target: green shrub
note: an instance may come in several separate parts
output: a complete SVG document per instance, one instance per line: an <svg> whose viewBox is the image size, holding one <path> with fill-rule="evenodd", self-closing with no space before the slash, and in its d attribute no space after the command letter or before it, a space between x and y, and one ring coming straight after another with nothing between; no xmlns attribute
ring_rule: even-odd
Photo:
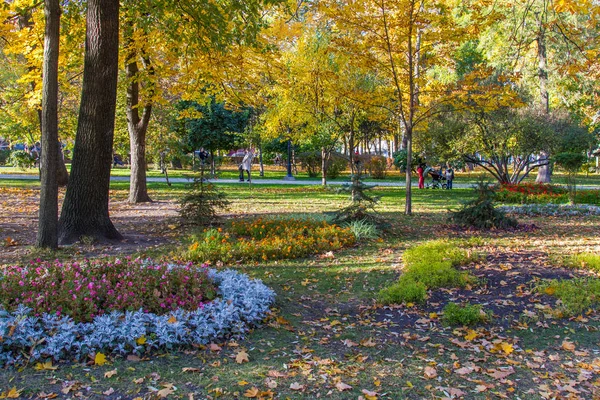
<svg viewBox="0 0 600 400"><path fill-rule="evenodd" d="M573 268L582 268L588 270L600 272L600 254L586 253L580 253L582 254L572 255L566 259L566 265Z"/></svg>
<svg viewBox="0 0 600 400"><path fill-rule="evenodd" d="M379 196L370 196L365 192L372 189L374 186L367 185L363 182L361 173L359 168L359 171L351 176L351 181L343 184L335 191L339 193L346 193L350 194L351 203L336 212L332 221L341 224L348 223L355 221L366 221L378 225L384 225L385 221L377 213L375 206L380 200Z"/></svg>
<svg viewBox="0 0 600 400"><path fill-rule="evenodd" d="M481 305L466 304L462 305L458 305L454 303L448 303L443 310L443 315L442 319L445 324L452 326L471 326L486 322L490 318L483 310Z"/></svg>
<svg viewBox="0 0 600 400"><path fill-rule="evenodd" d="M494 207L495 195L494 189L490 187L489 182L485 182L483 176L474 188L476 198L462 204L462 208L457 211L450 211L449 219L453 221L455 224L483 229L495 228L504 229L517 226L518 222L514 219L507 216L505 212L499 210Z"/></svg>
<svg viewBox="0 0 600 400"><path fill-rule="evenodd" d="M540 283L537 287L538 292L544 293L555 297L560 300L558 309L563 316L572 316L581 314L591 309L596 309L600 304L600 278L580 278L569 280L551 280Z"/></svg>
<svg viewBox="0 0 600 400"><path fill-rule="evenodd" d="M35 158L24 150L15 150L17 151L12 151L8 159L7 163L15 167L23 169L32 168L35 164Z"/></svg>
<svg viewBox="0 0 600 400"><path fill-rule="evenodd" d="M423 303L426 299L427 295L427 289L425 283L417 282L411 279L402 279L401 277L400 281L391 286L381 290L378 294L378 301L383 304L419 303Z"/></svg>
<svg viewBox="0 0 600 400"><path fill-rule="evenodd" d="M310 151L306 152L296 153L295 159L299 161L301 168L307 172L309 176L313 178L318 176L321 171L321 153L317 151Z"/></svg>
<svg viewBox="0 0 600 400"><path fill-rule="evenodd" d="M475 278L466 272L459 271L453 267L466 264L477 259L478 255L458 246L465 241L449 241L439 240L422 244L405 251L403 257L405 268L397 283L379 292L379 301L392 303L394 298L398 298L400 302L410 301L419 302L415 300L404 300L405 293L416 293L415 285L423 286L425 291L429 289L463 287L474 282Z"/></svg>
<svg viewBox="0 0 600 400"><path fill-rule="evenodd" d="M0 165L4 165L7 163L8 159L10 156L11 151L7 149L8 150L0 150Z"/></svg>

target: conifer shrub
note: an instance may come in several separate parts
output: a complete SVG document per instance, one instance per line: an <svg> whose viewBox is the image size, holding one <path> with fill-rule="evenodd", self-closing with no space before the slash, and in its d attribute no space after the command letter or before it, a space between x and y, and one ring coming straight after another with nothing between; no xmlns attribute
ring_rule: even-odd
<svg viewBox="0 0 600 400"><path fill-rule="evenodd" d="M226 198L226 194L205 178L205 167L202 165L198 176L195 177L189 188L189 191L180 202L180 215L184 223L193 225L206 226L214 223L218 216L218 212L229 207L230 203Z"/></svg>
<svg viewBox="0 0 600 400"><path fill-rule="evenodd" d="M463 203L461 208L457 211L450 211L449 219L456 224L462 226L472 227L480 229L489 229L491 228L504 229L510 228L518 226L518 222L513 218L508 217L505 212L494 207L494 203L496 194L490 183L485 181L482 176L474 187L476 198Z"/></svg>

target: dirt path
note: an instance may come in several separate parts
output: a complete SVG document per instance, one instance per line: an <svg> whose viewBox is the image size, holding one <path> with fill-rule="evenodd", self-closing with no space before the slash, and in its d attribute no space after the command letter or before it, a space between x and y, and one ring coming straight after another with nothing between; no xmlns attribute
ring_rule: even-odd
<svg viewBox="0 0 600 400"><path fill-rule="evenodd" d="M126 199L118 199L110 203L109 207L111 219L121 234L125 237L125 241L105 244L86 244L78 243L71 246L63 247L63 250L79 257L89 257L103 255L122 255L159 247L177 242L179 230L178 205L174 200L163 200L150 203L133 205L127 203ZM0 265L24 260L35 254L32 247L35 242L38 222L37 213L39 201L39 188L0 188L0 203L2 211L0 215ZM60 204L65 193L61 191L59 198Z"/></svg>

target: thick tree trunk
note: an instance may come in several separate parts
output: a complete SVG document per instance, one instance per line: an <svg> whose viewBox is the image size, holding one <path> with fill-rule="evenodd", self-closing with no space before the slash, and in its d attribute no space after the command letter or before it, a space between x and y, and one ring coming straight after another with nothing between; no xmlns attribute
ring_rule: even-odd
<svg viewBox="0 0 600 400"><path fill-rule="evenodd" d="M59 162L58 141L58 69L59 47L60 17L61 12L59 0L45 0L45 15L46 19L44 53L42 95L42 116L41 120L42 136L42 148L40 164L41 180L41 185L38 228L36 246L39 247L56 249L58 245L58 184L57 175Z"/></svg>
<svg viewBox="0 0 600 400"><path fill-rule="evenodd" d="M99 239L123 239L108 217L109 191L115 116L118 63L119 25L119 0L88 0L87 7L86 39L82 93L78 124L73 155L72 169L59 223L59 242L64 243L71 243L86 235Z"/></svg>

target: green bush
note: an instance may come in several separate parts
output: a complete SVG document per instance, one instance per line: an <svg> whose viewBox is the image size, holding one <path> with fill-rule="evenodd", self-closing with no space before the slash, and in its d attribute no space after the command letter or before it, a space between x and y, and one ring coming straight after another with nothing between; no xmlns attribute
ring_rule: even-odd
<svg viewBox="0 0 600 400"><path fill-rule="evenodd" d="M12 151L8 159L7 163L15 167L23 169L32 168L35 164L35 158L25 151L23 150L15 150L17 151Z"/></svg>
<svg viewBox="0 0 600 400"><path fill-rule="evenodd" d="M343 171L347 170L348 164L348 160L343 156L339 154L333 154L328 164L327 171L327 179L335 179L339 177Z"/></svg>
<svg viewBox="0 0 600 400"><path fill-rule="evenodd" d="M600 278L581 278L569 280L551 280L540 283L537 287L538 292L544 293L558 298L560 302L558 309L563 316L570 316L579 315L591 309L596 309L600 304Z"/></svg>
<svg viewBox="0 0 600 400"><path fill-rule="evenodd" d="M485 182L483 176L474 188L476 198L462 204L462 208L457 211L450 211L449 219L458 225L478 228L483 229L495 228L504 229L517 226L518 222L514 219L507 216L505 212L499 210L494 207L495 196L496 196L494 189L490 187L489 182Z"/></svg>
<svg viewBox="0 0 600 400"><path fill-rule="evenodd" d="M454 303L448 303L443 310L443 315L442 319L445 324L452 326L471 326L486 322L490 318L483 310L481 305L473 305L468 303L463 305L458 305Z"/></svg>
<svg viewBox="0 0 600 400"><path fill-rule="evenodd" d="M422 303L426 300L427 294L427 288L424 283L415 281L410 279L402 279L401 277L400 281L391 286L381 290L378 294L378 301L384 305L406 303Z"/></svg>
<svg viewBox="0 0 600 400"><path fill-rule="evenodd" d="M460 244L465 242L439 240L426 243L412 248L405 251L403 257L405 268L397 283L379 292L379 300L390 302L395 298L400 302L412 301L419 302L415 300L403 300L406 293L416 293L415 285L423 286L425 291L429 289L463 287L474 282L475 278L466 272L459 271L453 267L466 264L477 259L478 255L461 248Z"/></svg>
<svg viewBox="0 0 600 400"><path fill-rule="evenodd" d="M7 163L8 159L10 156L11 151L7 149L8 150L0 150L0 165L4 165Z"/></svg>
<svg viewBox="0 0 600 400"><path fill-rule="evenodd" d="M321 172L321 153L318 151L309 151L305 152L297 153L295 157L298 162L299 161L301 168L306 171L311 178L317 177Z"/></svg>
<svg viewBox="0 0 600 400"><path fill-rule="evenodd" d="M600 272L600 254L586 253L583 253L575 255L569 256L566 260L566 265L573 268L581 268L593 271Z"/></svg>

